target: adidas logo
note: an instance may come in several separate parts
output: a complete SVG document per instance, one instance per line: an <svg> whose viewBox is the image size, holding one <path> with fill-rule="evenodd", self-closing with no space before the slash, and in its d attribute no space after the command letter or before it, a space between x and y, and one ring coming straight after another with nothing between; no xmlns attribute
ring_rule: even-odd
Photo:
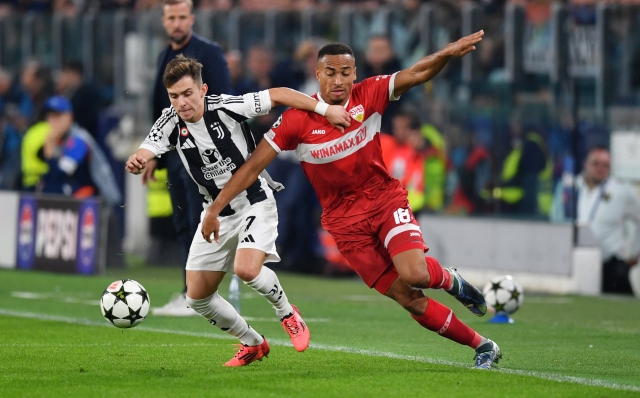
<svg viewBox="0 0 640 398"><path fill-rule="evenodd" d="M324 129L320 130L315 129L312 131L312 135L323 135L327 132Z"/></svg>
<svg viewBox="0 0 640 398"><path fill-rule="evenodd" d="M255 243L255 241L251 234L249 234L240 242L243 243Z"/></svg>
<svg viewBox="0 0 640 398"><path fill-rule="evenodd" d="M182 145L180 148L183 149L187 149L196 148L196 147L192 141L191 139L187 139Z"/></svg>

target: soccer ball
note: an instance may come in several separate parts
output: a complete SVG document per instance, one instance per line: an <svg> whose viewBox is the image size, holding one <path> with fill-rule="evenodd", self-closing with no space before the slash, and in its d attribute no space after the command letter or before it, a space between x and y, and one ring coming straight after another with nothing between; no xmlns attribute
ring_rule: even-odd
<svg viewBox="0 0 640 398"><path fill-rule="evenodd" d="M148 294L144 287L134 280L125 279L115 281L109 285L103 293L100 303L102 314L106 320L115 326L121 328L129 328L134 327L143 321L149 312L150 304L150 299Z"/></svg>
<svg viewBox="0 0 640 398"><path fill-rule="evenodd" d="M497 313L511 314L518 310L523 301L524 296L522 286L509 275L505 275L494 278L483 287L483 294L489 309Z"/></svg>

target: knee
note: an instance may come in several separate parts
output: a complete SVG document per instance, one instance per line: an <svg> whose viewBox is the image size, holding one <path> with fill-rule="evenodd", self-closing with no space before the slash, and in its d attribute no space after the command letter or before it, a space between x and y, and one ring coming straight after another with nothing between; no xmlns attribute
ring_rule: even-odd
<svg viewBox="0 0 640 398"><path fill-rule="evenodd" d="M257 278L260 272L260 269L254 269L254 267L249 267L238 266L234 267L234 272L241 280L245 282L249 282Z"/></svg>
<svg viewBox="0 0 640 398"><path fill-rule="evenodd" d="M401 273L399 271L399 275L406 283L415 288L427 288L430 283L430 276L424 259L420 260L422 261L417 261L409 267L404 268L408 271Z"/></svg>
<svg viewBox="0 0 640 398"><path fill-rule="evenodd" d="M194 298L190 297L188 291L185 299L187 307L191 308L199 314L203 314L207 310L209 302L210 302L212 297L202 298Z"/></svg>

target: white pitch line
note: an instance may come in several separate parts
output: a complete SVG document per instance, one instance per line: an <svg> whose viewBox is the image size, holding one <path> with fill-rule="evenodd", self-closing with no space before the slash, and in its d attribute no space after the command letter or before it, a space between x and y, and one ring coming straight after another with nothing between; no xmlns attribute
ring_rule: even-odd
<svg viewBox="0 0 640 398"><path fill-rule="evenodd" d="M562 375L550 373L499 368L491 370L503 373L537 378L555 381L620 390L640 392L640 386L632 385L627 385L609 381ZM382 357L433 364L469 368L469 364L466 364L431 358L406 355L380 351L356 349L347 347L311 343L310 347L320 350L349 353L375 357ZM114 327L105 322L98 322L87 319L74 318L26 312L21 312L0 308L0 315L49 321L54 321L87 326ZM166 329L160 329L138 326L133 330L198 337L218 339L236 339L228 335L216 335L208 333L194 332ZM278 346L292 346L290 341L270 339L268 344Z"/></svg>
<svg viewBox="0 0 640 398"><path fill-rule="evenodd" d="M96 306L100 305L100 300L84 300L66 296L67 297L59 297L59 294L51 293L23 292L21 291L12 291L11 296L15 298L34 300L54 300L69 303L85 304L88 305ZM244 319L251 322L281 322L277 317L246 317L245 315ZM327 318L304 318L305 321L310 323L327 322L331 322L331 319Z"/></svg>

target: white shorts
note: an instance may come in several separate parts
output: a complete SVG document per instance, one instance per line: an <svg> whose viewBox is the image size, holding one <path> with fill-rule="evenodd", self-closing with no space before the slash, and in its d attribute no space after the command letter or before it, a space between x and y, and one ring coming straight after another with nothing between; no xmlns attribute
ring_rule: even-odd
<svg viewBox="0 0 640 398"><path fill-rule="evenodd" d="M246 248L256 249L266 253L265 262L279 262L280 258L276 251L275 241L278 235L277 230L278 219L276 203L272 197L246 208L242 211L230 216L219 217L220 225L219 237L220 243L204 241L201 231L202 223L199 224L191 245L185 270L200 271L213 271L232 272L237 249ZM206 209L201 216L201 222L205 214Z"/></svg>

